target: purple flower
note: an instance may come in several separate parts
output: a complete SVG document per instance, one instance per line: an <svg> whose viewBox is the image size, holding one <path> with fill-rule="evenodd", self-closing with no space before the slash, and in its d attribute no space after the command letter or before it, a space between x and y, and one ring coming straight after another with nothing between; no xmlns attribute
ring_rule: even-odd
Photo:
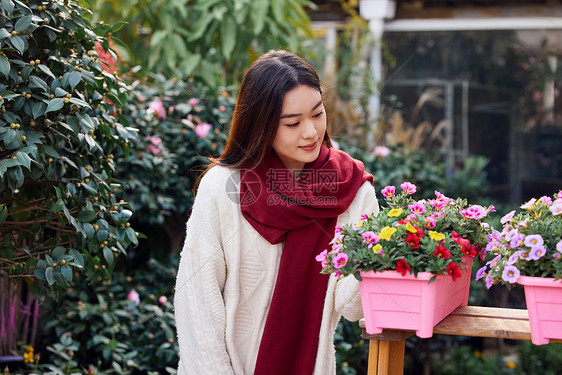
<svg viewBox="0 0 562 375"><path fill-rule="evenodd" d="M502 274L502 278L503 280L512 284L516 282L518 279L520 275L520 271L515 266L511 265L505 267Z"/></svg>
<svg viewBox="0 0 562 375"><path fill-rule="evenodd" d="M556 261L557 260L561 258L561 253L557 252L553 253L553 257Z"/></svg>
<svg viewBox="0 0 562 375"><path fill-rule="evenodd" d="M506 233L505 238L506 241L510 241L519 234L518 230L516 229L512 229Z"/></svg>
<svg viewBox="0 0 562 375"><path fill-rule="evenodd" d="M488 274L485 279L487 289L490 289L491 287L494 283L494 281L490 274Z"/></svg>
<svg viewBox="0 0 562 375"><path fill-rule="evenodd" d="M363 243L371 244L369 246L369 248L371 248L373 244L377 243L379 240L379 239L375 233L371 231L369 231L361 234L363 238Z"/></svg>
<svg viewBox="0 0 562 375"><path fill-rule="evenodd" d="M400 186L403 191L410 195L415 193L417 189L415 185L409 182L403 182Z"/></svg>
<svg viewBox="0 0 562 375"><path fill-rule="evenodd" d="M521 250L517 251L511 255L506 263L506 265L511 265L515 264L520 257L525 253L525 250Z"/></svg>
<svg viewBox="0 0 562 375"><path fill-rule="evenodd" d="M544 256L546 254L547 250L543 245L538 245L534 247L533 247L529 253L526 258L528 260L537 260Z"/></svg>
<svg viewBox="0 0 562 375"><path fill-rule="evenodd" d="M487 236L487 240L488 242L492 242L493 240L500 241L501 237L501 233L494 229L492 229L492 233Z"/></svg>
<svg viewBox="0 0 562 375"><path fill-rule="evenodd" d="M525 237L525 235L521 233L516 233L512 238L510 242L510 247L513 249L518 247L522 245L524 241Z"/></svg>
<svg viewBox="0 0 562 375"><path fill-rule="evenodd" d="M486 249L487 252L491 252L497 250L501 245L501 243L500 242L496 240L493 240L487 244Z"/></svg>
<svg viewBox="0 0 562 375"><path fill-rule="evenodd" d="M336 234L341 232L342 231L342 227L337 225L335 227L334 233Z"/></svg>
<svg viewBox="0 0 562 375"><path fill-rule="evenodd" d="M528 210L534 205L537 200L534 198L533 198L524 204L519 207L526 210Z"/></svg>
<svg viewBox="0 0 562 375"><path fill-rule="evenodd" d="M562 253L562 240L558 242L556 246L556 249L557 251Z"/></svg>
<svg viewBox="0 0 562 375"><path fill-rule="evenodd" d="M368 215L366 214L361 214L360 219L362 221L366 220L368 219Z"/></svg>
<svg viewBox="0 0 562 375"><path fill-rule="evenodd" d="M130 301L134 302L137 307L140 303L140 297L138 293L137 293L135 289L131 289L131 290L128 294L127 299Z"/></svg>
<svg viewBox="0 0 562 375"><path fill-rule="evenodd" d="M543 245L544 243L544 241L540 235L527 235L524 242L525 246L526 246L531 248L538 245Z"/></svg>
<svg viewBox="0 0 562 375"><path fill-rule="evenodd" d="M207 123L200 123L202 124L198 124L195 128L195 133L201 138L206 137L211 129L212 129L212 125L211 125Z"/></svg>
<svg viewBox="0 0 562 375"><path fill-rule="evenodd" d="M549 209L554 217L555 216L562 214L562 203L557 203L550 206Z"/></svg>
<svg viewBox="0 0 562 375"><path fill-rule="evenodd" d="M487 268L487 266L483 266L476 272L475 276L475 280L477 280L481 279L484 275Z"/></svg>
<svg viewBox="0 0 562 375"><path fill-rule="evenodd" d="M550 205L552 203L552 199L550 197L546 196L543 196L539 198L540 201L546 205Z"/></svg>
<svg viewBox="0 0 562 375"><path fill-rule="evenodd" d="M505 224L511 220L515 214L515 210L513 210L501 218L500 222L502 223L500 224Z"/></svg>

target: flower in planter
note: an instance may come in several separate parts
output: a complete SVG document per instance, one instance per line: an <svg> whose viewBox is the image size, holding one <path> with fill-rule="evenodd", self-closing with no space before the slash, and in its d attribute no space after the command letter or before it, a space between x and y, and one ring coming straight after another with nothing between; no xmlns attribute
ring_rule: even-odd
<svg viewBox="0 0 562 375"><path fill-rule="evenodd" d="M322 273L333 273L345 275L353 274L360 280L359 271L375 271L396 270L404 276L409 273L415 275L419 272L430 272L435 276L448 273L454 281L461 276L461 268L464 268L463 259L472 259L485 250L486 237L490 232L489 226L481 220L494 211L493 207L485 208L478 205L469 205L465 199L451 199L436 191L435 199L416 201L412 198L418 187L408 181L400 184L401 192L397 193L395 186L386 186L381 192L388 206L381 211L378 216L362 215L360 223L336 228L331 250L326 249L316 259L322 263ZM345 254L345 264L341 255Z"/></svg>
<svg viewBox="0 0 562 375"><path fill-rule="evenodd" d="M512 211L501 218L502 232L494 230L488 237L486 251L495 257L488 262L477 272L476 279L484 278L488 288L495 284L502 284L510 287L517 282L521 275L525 276L562 278L562 220L562 191L552 197L544 196L538 199L533 198L520 207L521 212Z"/></svg>

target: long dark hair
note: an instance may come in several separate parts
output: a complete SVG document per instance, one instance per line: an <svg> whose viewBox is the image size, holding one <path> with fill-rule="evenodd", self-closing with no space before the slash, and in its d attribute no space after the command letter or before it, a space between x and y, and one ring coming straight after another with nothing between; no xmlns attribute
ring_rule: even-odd
<svg viewBox="0 0 562 375"><path fill-rule="evenodd" d="M245 74L239 91L224 152L216 159L211 159L211 166L218 165L236 168L254 168L260 165L270 150L277 131L281 115L284 96L287 92L301 85L306 85L318 90L322 95L322 90L319 77L313 67L295 54L282 50L268 52L257 59ZM323 142L326 146L331 147L330 138L326 130Z"/></svg>

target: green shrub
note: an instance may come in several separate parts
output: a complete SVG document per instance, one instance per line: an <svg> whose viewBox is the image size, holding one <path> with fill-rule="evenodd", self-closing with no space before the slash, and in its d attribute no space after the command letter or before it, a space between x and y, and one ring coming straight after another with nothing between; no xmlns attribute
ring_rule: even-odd
<svg viewBox="0 0 562 375"><path fill-rule="evenodd" d="M48 373L49 368L63 369L68 366L75 371L84 372L91 368L98 374L110 373L125 374L160 374L174 373L178 360L178 352L172 303L171 298L175 281L178 260L176 256L163 264L151 259L144 268L137 270L131 277L122 271L115 271L111 282L107 281L91 286L81 284L66 293L59 305L54 302L44 306L47 313L42 319L44 325L39 342L35 350L41 352L38 368Z"/></svg>
<svg viewBox="0 0 562 375"><path fill-rule="evenodd" d="M234 106L234 98L225 91L217 91L193 82L174 79L168 80L158 75L149 80L137 81L133 83L134 89L123 112L129 123L139 129L139 139L131 144L131 153L118 161L119 177L122 181L124 189L121 197L128 202L135 213L134 221L149 238L148 242L156 235L154 226L158 225L163 228L169 239L170 247L161 249L162 242L150 246L158 252L168 253L171 247L172 251L177 252L185 233L185 223L194 198L193 190L200 172L205 169L208 163L207 156L219 156L224 148L229 117Z"/></svg>
<svg viewBox="0 0 562 375"><path fill-rule="evenodd" d="M132 212L114 196L119 187L112 178L116 168L114 154L127 152L127 144L137 136L135 129L123 126L122 116L104 98L118 104L126 99L122 85L116 77L104 71L94 49L96 44L107 47L109 41L94 32L111 32L111 27L93 28L83 16L84 11L76 1L31 1L3 0L0 7L0 106L0 277L23 280L34 286L39 295L49 294L59 296L63 289L71 285L74 269L83 269L89 281L108 277L118 254L125 254L126 245L137 242L136 232L127 224Z"/></svg>

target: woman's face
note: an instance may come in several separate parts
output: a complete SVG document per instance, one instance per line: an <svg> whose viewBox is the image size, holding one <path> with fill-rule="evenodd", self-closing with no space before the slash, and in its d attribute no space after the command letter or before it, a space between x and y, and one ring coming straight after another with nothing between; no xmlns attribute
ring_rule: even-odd
<svg viewBox="0 0 562 375"><path fill-rule="evenodd" d="M326 116L320 92L309 86L301 85L285 93L277 132L272 145L274 150L284 164L294 175L302 170L305 164L317 160L326 130Z"/></svg>

